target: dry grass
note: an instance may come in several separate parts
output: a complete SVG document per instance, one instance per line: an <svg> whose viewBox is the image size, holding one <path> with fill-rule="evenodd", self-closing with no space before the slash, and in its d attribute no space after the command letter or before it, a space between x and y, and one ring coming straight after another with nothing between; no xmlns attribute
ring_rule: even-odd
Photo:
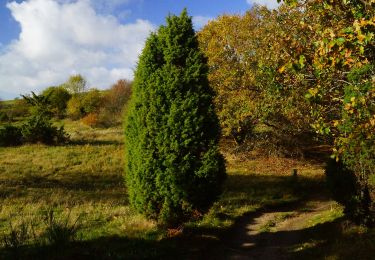
<svg viewBox="0 0 375 260"><path fill-rule="evenodd" d="M0 233L9 234L9 223L20 223L26 218L39 219L47 209L54 209L58 215L69 213L72 219L82 216L82 225L79 232L83 240L89 240L109 235L113 236L117 235L138 238L144 238L157 230L155 223L147 220L129 208L123 178L123 158L122 129L115 129L95 130L76 123L68 122L67 129L71 134L73 143L65 146L50 147L43 145L28 145L10 148L0 148ZM43 229L42 224L37 227ZM84 140L81 136L85 136Z"/></svg>

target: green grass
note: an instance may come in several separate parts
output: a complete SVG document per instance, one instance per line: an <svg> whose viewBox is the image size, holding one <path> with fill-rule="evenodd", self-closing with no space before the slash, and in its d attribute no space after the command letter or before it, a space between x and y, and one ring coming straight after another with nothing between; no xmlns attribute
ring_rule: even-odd
<svg viewBox="0 0 375 260"><path fill-rule="evenodd" d="M154 222L146 219L129 207L123 177L123 132L121 128L93 129L76 122L64 121L65 127L71 137L72 143L62 146L29 145L0 149L0 236L8 238L12 230L19 235L19 245L16 249L3 247L0 251L0 258L16 257L27 258L142 258L201 258L227 255L225 248L222 244L226 237L241 219L268 208L279 207L302 201L313 193L321 194L325 193L322 165L310 161L271 157L251 156L244 154L234 154L231 149L223 146L227 164L228 175L223 194L206 214L188 223L180 230L163 230ZM356 237L358 232L350 228L335 229L328 239L323 238L332 223L341 223L342 209L338 206L323 211L306 223L306 231L311 239L304 244L295 246L294 255L308 257L328 257L352 256L359 250L364 250L364 246L374 250L373 229L362 230L361 236L362 242L354 241L355 248L346 248L350 240ZM57 232L65 232L79 218L79 227L68 245L58 249L46 239L49 231L45 221L46 213L52 210L59 224L68 222L64 229ZM19 234L23 224L33 228L33 235L25 238ZM299 176L296 181L291 175L292 169L298 169ZM288 218L289 214L282 214L274 221L279 222ZM274 224L272 223L262 231L269 232Z"/></svg>

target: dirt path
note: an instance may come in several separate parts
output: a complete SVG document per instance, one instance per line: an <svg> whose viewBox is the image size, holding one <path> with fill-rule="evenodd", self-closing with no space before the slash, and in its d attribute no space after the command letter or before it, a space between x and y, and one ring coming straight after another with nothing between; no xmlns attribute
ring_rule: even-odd
<svg viewBox="0 0 375 260"><path fill-rule="evenodd" d="M228 252L226 259L289 259L291 254L287 253L292 249L297 249L300 244L307 240L305 229L308 227L311 220L316 219L322 212L330 209L335 203L329 200L309 200L302 203L295 203L292 205L287 205L263 210L259 212L252 213L242 217L236 224L230 235L225 240L226 248Z"/></svg>

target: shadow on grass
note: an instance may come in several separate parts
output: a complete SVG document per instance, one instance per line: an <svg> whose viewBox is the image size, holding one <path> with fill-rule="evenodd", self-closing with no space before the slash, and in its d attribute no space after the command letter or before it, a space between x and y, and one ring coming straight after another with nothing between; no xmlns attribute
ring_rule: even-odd
<svg viewBox="0 0 375 260"><path fill-rule="evenodd" d="M65 174L60 174L57 176L52 175L54 174L44 176L32 175L16 179L12 179L0 180L0 199L5 199L11 197L12 199L25 198L32 200L49 201L51 194L62 194L69 195L80 200L97 202L96 201L115 203L127 204L126 188L125 188L123 176L119 174L109 173L104 172L95 174L89 174L82 172L83 173Z"/></svg>
<svg viewBox="0 0 375 260"><path fill-rule="evenodd" d="M178 258L183 259L203 259L206 255L203 248L209 245L212 247L218 242L208 239L193 240L195 241L179 238L171 238L159 240L151 239L142 239L113 236L108 237L102 237L92 240L77 242L73 242L64 247L52 246L26 247L16 250L0 249L0 258L3 259L174 259ZM192 246L195 244L197 247Z"/></svg>
<svg viewBox="0 0 375 260"><path fill-rule="evenodd" d="M231 257L243 258L276 259L310 257L319 257L316 248L325 246L333 241L337 236L331 234L339 234L338 224L341 220L317 225L311 228L299 230L259 233L255 235L249 235L246 226L256 218L267 212L279 211L303 210L305 202L312 192L320 194L320 199L325 200L323 180L301 177L295 179L290 176L280 176L251 174L247 175L236 174L228 176L224 193L218 203L213 206L213 218L221 223L228 221L235 223L229 227L222 227L213 223L206 225L194 224L190 226L186 226L182 234L171 238L162 235L165 231L159 230L157 234L151 234L146 239L124 237L114 236L106 236L91 240L73 242L67 247L57 249L49 246L35 246L18 250L16 254L8 250L1 250L0 256L11 256L26 259L177 259L227 259ZM118 187L120 181L117 176L112 178L98 176L92 187ZM73 186L62 183L45 183L42 185L57 186L69 190L77 188L84 184L77 180ZM244 207L257 205L254 211L249 210L241 215L232 213L237 208ZM304 243L316 241L308 247L293 251ZM160 236L165 238L158 240ZM276 242L278 247L274 248Z"/></svg>

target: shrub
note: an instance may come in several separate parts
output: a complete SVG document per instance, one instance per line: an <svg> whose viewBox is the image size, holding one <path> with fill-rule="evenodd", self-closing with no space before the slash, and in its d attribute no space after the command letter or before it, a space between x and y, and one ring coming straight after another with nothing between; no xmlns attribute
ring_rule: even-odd
<svg viewBox="0 0 375 260"><path fill-rule="evenodd" d="M81 122L91 127L97 127L99 124L98 115L94 113L91 113L87 115L81 119Z"/></svg>
<svg viewBox="0 0 375 260"><path fill-rule="evenodd" d="M84 115L84 111L81 100L80 95L75 95L68 101L67 106L67 114L71 119L76 120L80 118Z"/></svg>
<svg viewBox="0 0 375 260"><path fill-rule="evenodd" d="M122 116L125 110L129 100L131 96L131 90L132 82L126 80L120 79L107 91L103 97L102 104L98 117L99 125L105 127L113 126L120 124L123 116Z"/></svg>
<svg viewBox="0 0 375 260"><path fill-rule="evenodd" d="M127 103L129 100L131 96L131 90L132 82L123 79L119 79L116 84L112 85L112 86L106 94L104 98L104 107L109 111L114 114L119 115L123 112L124 107Z"/></svg>
<svg viewBox="0 0 375 260"><path fill-rule="evenodd" d="M21 127L21 131L24 142L29 143L38 143L53 144L57 144L65 142L69 138L65 132L63 127L58 128L54 126L51 121L52 115L50 108L50 103L49 96L37 95L33 92L31 96L23 96L27 103L29 103L32 107L32 115Z"/></svg>
<svg viewBox="0 0 375 260"><path fill-rule="evenodd" d="M33 116L21 126L21 130L23 141L26 143L34 143L55 144L65 143L68 139L68 135L64 132L64 126L59 128L54 126L48 117L42 116L37 116Z"/></svg>
<svg viewBox="0 0 375 260"><path fill-rule="evenodd" d="M50 87L46 89L42 92L42 95L47 96L50 102L51 110L54 116L58 118L62 118L65 116L66 112L67 104L71 97L71 95L64 87L60 86L58 87Z"/></svg>
<svg viewBox="0 0 375 260"><path fill-rule="evenodd" d="M83 94L82 101L82 107L85 114L93 113L97 113L101 107L102 105L103 100L102 95L100 91L96 89L90 89L89 91Z"/></svg>
<svg viewBox="0 0 375 260"><path fill-rule="evenodd" d="M68 101L67 106L67 113L70 118L74 120L77 120L89 114L93 113L98 114L102 106L103 102L103 98L102 94L99 90L95 89L92 89L85 93L82 93L76 94Z"/></svg>
<svg viewBox="0 0 375 260"><path fill-rule="evenodd" d="M22 137L21 130L17 127L10 125L5 125L1 127L0 128L0 146L9 146L20 145L22 142Z"/></svg>
<svg viewBox="0 0 375 260"><path fill-rule="evenodd" d="M167 26L161 26L157 32L152 34L147 41L136 70L132 97L125 122L126 178L130 202L132 206L145 215L169 226L174 226L191 217L194 212L206 210L220 194L222 185L226 175L225 170L224 160L218 149L218 142L220 131L217 117L212 102L213 92L209 86L207 78L208 69L205 58L198 48L198 43L192 25L191 19L185 9L180 17L174 16L167 17Z"/></svg>

